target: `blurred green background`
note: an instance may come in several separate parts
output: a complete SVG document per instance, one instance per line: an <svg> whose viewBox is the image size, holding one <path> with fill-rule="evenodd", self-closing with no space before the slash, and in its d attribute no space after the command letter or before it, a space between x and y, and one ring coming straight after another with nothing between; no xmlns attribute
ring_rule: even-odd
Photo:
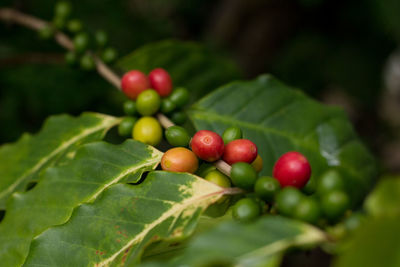
<svg viewBox="0 0 400 267"><path fill-rule="evenodd" d="M189 40L203 43L211 49L232 59L237 63L246 78L252 78L262 73L271 73L288 84L300 88L316 98L327 103L342 106L348 113L360 135L381 160L381 164L385 171L400 172L400 57L397 51L400 38L400 0L335 1L331 0L123 0L82 0L72 2L74 7L73 16L82 19L88 31L103 29L109 33L111 45L117 48L121 56L125 55L147 43L167 39ZM64 113L77 114L87 110L121 115L122 95L95 73L87 73L65 66L63 59L64 51L54 42L40 40L35 32L10 23L0 23L0 143L15 141L25 131L34 132L38 130L46 117L52 114ZM54 0L2 0L0 7L12 7L47 20L52 20Z"/></svg>

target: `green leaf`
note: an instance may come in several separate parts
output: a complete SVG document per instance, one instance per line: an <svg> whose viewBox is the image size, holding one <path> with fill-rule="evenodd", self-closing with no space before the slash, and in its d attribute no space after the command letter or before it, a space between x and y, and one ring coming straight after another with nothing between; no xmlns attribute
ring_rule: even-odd
<svg viewBox="0 0 400 267"><path fill-rule="evenodd" d="M171 238L157 242L155 242L146 247L141 258L141 262L168 262L172 258L180 255L190 242L194 238L198 235L208 231L213 228L220 223L227 221L232 220L232 214L228 211L222 216L216 218L210 217L203 215L199 218L197 225L193 233L188 237L184 237L180 236L177 238Z"/></svg>
<svg viewBox="0 0 400 267"><path fill-rule="evenodd" d="M32 243L29 255L24 266L119 266L136 262L142 251L149 242L188 234L192 232L200 215L205 208L219 199L222 195L236 192L231 188L222 188L196 176L188 174L157 171L149 173L143 183L136 185L119 184L112 186L107 190L92 204L84 204L75 210L68 222L63 225L48 229L35 239Z"/></svg>
<svg viewBox="0 0 400 267"><path fill-rule="evenodd" d="M105 133L112 127L119 123L120 119L102 114L94 113L86 113L76 118L66 115L61 115L50 117L45 123L41 131L33 137L25 133L16 143L3 145L0 149L0 209L4 209L6 201L13 192L24 190L29 182L36 179L41 170L54 164L64 155L70 151L73 151L79 145L93 141L102 139Z"/></svg>
<svg viewBox="0 0 400 267"><path fill-rule="evenodd" d="M373 184L376 173L375 161L370 153L357 137L346 115L341 109L325 106L309 98L304 94L285 85L269 75L263 75L254 80L248 81L234 82L224 86L202 99L189 110L189 114L197 130L206 129L215 131L221 134L227 127L234 125L241 127L245 137L256 143L265 164L261 175L271 175L273 166L277 159L284 153L295 150L305 154L311 163L313 174L317 179L329 167L337 168L345 177L347 189L356 203L363 197Z"/></svg>
<svg viewBox="0 0 400 267"><path fill-rule="evenodd" d="M400 233L399 229L400 221L400 216L394 216L392 217L380 217L368 219L360 228L355 231L351 237L350 243L339 254L336 262L335 267L353 267L357 266L368 267L396 267L400 266Z"/></svg>
<svg viewBox="0 0 400 267"><path fill-rule="evenodd" d="M196 43L190 42L183 42L171 40L167 40L156 43L147 45L136 50L119 61L117 66L126 71L134 69L138 69L148 74L154 68L162 67L167 70L170 74L175 87L184 86L191 92L191 99L195 100L221 85L241 77L237 67L234 63Z"/></svg>
<svg viewBox="0 0 400 267"><path fill-rule="evenodd" d="M203 266L222 266L222 263L228 266L258 267L261 266L279 266L281 261L281 257L286 250L294 246L314 246L326 240L325 234L313 226L302 223L298 221L278 216L263 216L256 221L251 223L241 223L237 221L228 221L220 224L213 229L205 233L194 238L182 255L171 261L168 265L163 263L158 266L188 266L192 267Z"/></svg>
<svg viewBox="0 0 400 267"><path fill-rule="evenodd" d="M49 168L40 176L40 180L36 187L25 193L15 193L8 203L6 215L0 226L0 262L6 266L20 266L24 261L28 253L30 244L33 238L52 226L62 224L68 221L74 209L86 202L94 201L107 187L122 181L137 181L145 171L153 170L159 163L163 154L152 147L133 140L128 140L120 145L113 145L102 142L91 143L80 147L76 153L74 160L62 166Z"/></svg>
<svg viewBox="0 0 400 267"><path fill-rule="evenodd" d="M374 190L368 197L364 203L364 206L368 213L374 216L400 216L400 178L383 178L378 185Z"/></svg>

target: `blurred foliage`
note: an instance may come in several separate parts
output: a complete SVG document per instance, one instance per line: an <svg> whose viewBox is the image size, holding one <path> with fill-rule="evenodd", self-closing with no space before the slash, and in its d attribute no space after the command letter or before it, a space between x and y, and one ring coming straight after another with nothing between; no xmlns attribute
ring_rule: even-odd
<svg viewBox="0 0 400 267"><path fill-rule="evenodd" d="M383 86L382 77L386 60L395 49L400 39L400 2L396 0L339 1L327 0L237 0L233 1L189 0L71 0L74 8L72 17L81 19L90 34L101 28L109 33L110 44L118 49L120 55L124 56L146 43L172 38L202 42L218 53L230 56L238 63L246 77L251 78L263 73L270 72L290 85L301 88L313 96L322 99L331 89L343 92L358 113L356 125L361 133L371 143L376 142L376 133L386 129L375 115L378 111L378 105ZM86 110L122 114L120 104L123 97L94 73L82 73L78 70L67 69L62 61L64 51L53 42L41 41L34 32L16 25L0 23L0 123L6 130L0 131L0 143L14 141L23 131L36 131L48 115L62 112L76 114ZM0 6L10 6L48 20L52 20L54 0L42 0L39 4L32 0L3 0ZM372 144L378 150L378 145Z"/></svg>
<svg viewBox="0 0 400 267"><path fill-rule="evenodd" d="M399 177L384 177L372 193L369 195L365 204L365 208L370 217L352 234L352 238L348 239L342 248L336 261L335 267L350 267L354 266L373 267L377 266L394 267L400 266L400 259L399 255L400 245L400 231L397 230L400 223L400 200L399 196L400 186L400 181Z"/></svg>

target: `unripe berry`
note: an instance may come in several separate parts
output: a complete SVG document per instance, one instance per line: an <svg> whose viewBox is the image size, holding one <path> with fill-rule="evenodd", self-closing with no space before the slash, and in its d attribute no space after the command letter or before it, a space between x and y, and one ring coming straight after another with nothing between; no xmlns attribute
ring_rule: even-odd
<svg viewBox="0 0 400 267"><path fill-rule="evenodd" d="M169 98L176 106L177 107L183 107L189 100L190 96L188 90L185 88L182 87L174 89L169 97Z"/></svg>
<svg viewBox="0 0 400 267"><path fill-rule="evenodd" d="M257 174L253 167L249 164L244 162L239 162L234 164L233 164L231 169L230 176L233 184L238 187L242 188L246 190L250 190L253 189L257 179Z"/></svg>
<svg viewBox="0 0 400 267"><path fill-rule="evenodd" d="M292 151L282 155L275 164L273 170L273 175L280 183L282 187L291 186L298 188L301 188L306 185L311 175L311 167L308 161L305 156L298 152Z"/></svg>
<svg viewBox="0 0 400 267"><path fill-rule="evenodd" d="M256 159L257 155L257 147L254 143L247 139L238 139L233 141L232 141L226 145L224 154L223 158L227 163L231 165L238 162L242 162L251 163Z"/></svg>
<svg viewBox="0 0 400 267"><path fill-rule="evenodd" d="M215 161L221 158L221 157L224 152L224 144L222 139L217 133L207 130L199 130L193 137L191 143L191 147L194 153L200 158L206 161L210 162Z"/></svg>
<svg viewBox="0 0 400 267"><path fill-rule="evenodd" d="M71 13L72 7L71 3L68 1L58 1L55 6L54 9L55 16L63 17L63 18L67 17Z"/></svg>
<svg viewBox="0 0 400 267"><path fill-rule="evenodd" d="M171 93L172 89L172 81L170 76L167 71L161 68L156 68L149 73L149 80L152 88L158 92L161 97L165 97L169 95Z"/></svg>
<svg viewBox="0 0 400 267"><path fill-rule="evenodd" d="M133 117L125 117L121 122L118 127L118 132L120 136L127 137L131 135L132 135L132 131L135 124L137 120L137 118Z"/></svg>
<svg viewBox="0 0 400 267"><path fill-rule="evenodd" d="M252 167L256 170L257 173L261 172L261 171L263 168L263 161L260 155L257 155L256 159L251 163Z"/></svg>
<svg viewBox="0 0 400 267"><path fill-rule="evenodd" d="M151 117L145 117L147 116L140 118L136 123L133 128L132 135L133 139L137 140L144 143L154 146L155 146L161 142L162 138L162 129L160 124L155 118Z"/></svg>
<svg viewBox="0 0 400 267"><path fill-rule="evenodd" d="M82 53L88 48L90 41L89 35L86 33L83 32L76 35L73 40L74 44L75 51L79 53Z"/></svg>
<svg viewBox="0 0 400 267"><path fill-rule="evenodd" d="M189 145L190 139L191 139L189 134L185 128L178 126L175 125L170 127L166 129L165 134L165 136L169 144L173 146L180 147L184 147Z"/></svg>
<svg viewBox="0 0 400 267"><path fill-rule="evenodd" d="M232 210L232 216L236 219L242 221L250 221L260 216L261 212L261 210L260 206L257 202L257 201L251 198L243 198L236 202Z"/></svg>
<svg viewBox="0 0 400 267"><path fill-rule="evenodd" d="M337 190L335 191L328 192L321 197L321 205L322 211L326 218L331 221L335 221L339 219L344 215L346 211L350 206L350 200L347 194L342 191Z"/></svg>
<svg viewBox="0 0 400 267"><path fill-rule="evenodd" d="M242 139L243 134L240 128L236 126L233 126L228 128L223 132L222 137L223 138L225 145L226 145L232 141L239 139Z"/></svg>
<svg viewBox="0 0 400 267"><path fill-rule="evenodd" d="M66 19L63 17L59 16L55 16L52 21L52 23L55 28L59 30L63 30L65 26L66 22Z"/></svg>
<svg viewBox="0 0 400 267"><path fill-rule="evenodd" d="M44 26L40 29L38 33L39 33L39 37L44 40L47 40L53 37L54 33L54 30L52 26L50 25L46 25Z"/></svg>
<svg viewBox="0 0 400 267"><path fill-rule="evenodd" d="M82 22L78 19L71 19L71 20L67 22L67 29L72 33L76 33L80 32L83 28Z"/></svg>
<svg viewBox="0 0 400 267"><path fill-rule="evenodd" d="M198 160L196 156L193 152L188 149L181 147L177 147L169 150L165 152L161 160L161 165L162 169L166 171L181 172L186 172L193 173L197 170L198 166Z"/></svg>
<svg viewBox="0 0 400 267"><path fill-rule="evenodd" d="M161 102L160 96L158 94L155 90L150 89L142 92L138 95L136 103L136 108L139 113L144 116L149 116L155 114L159 109Z"/></svg>
<svg viewBox="0 0 400 267"><path fill-rule="evenodd" d="M96 43L99 47L103 47L107 44L108 40L108 36L106 32L102 30L97 30L99 31L96 31L95 35L95 39Z"/></svg>
<svg viewBox="0 0 400 267"><path fill-rule="evenodd" d="M111 63L117 59L118 53L116 49L111 47L107 47L109 48L105 48L103 52L101 53L101 57L104 62L108 64Z"/></svg>
<svg viewBox="0 0 400 267"><path fill-rule="evenodd" d="M161 112L165 114L171 113L171 112L175 110L176 106L170 99L166 98L164 98L163 100L162 98L161 105Z"/></svg>
<svg viewBox="0 0 400 267"><path fill-rule="evenodd" d="M88 71L94 70L96 66L96 64L93 58L90 54L87 53L83 55L80 60L80 66L83 70Z"/></svg>
<svg viewBox="0 0 400 267"><path fill-rule="evenodd" d="M129 100L127 101L125 101L123 105L123 109L125 113L125 114L130 115L135 115L137 110L136 109L136 102Z"/></svg>
<svg viewBox="0 0 400 267"><path fill-rule="evenodd" d="M186 122L187 118L186 114L182 111L175 111L170 115L169 115L171 119L175 124L182 125Z"/></svg>
<svg viewBox="0 0 400 267"><path fill-rule="evenodd" d="M217 185L221 187L230 187L231 185L230 178L217 170L215 170L210 172L204 177L204 179Z"/></svg>
<svg viewBox="0 0 400 267"><path fill-rule="evenodd" d="M132 70L124 74L121 81L121 86L122 90L125 94L125 95L131 99L135 100L140 93L150 88L150 84L148 79L146 75L140 71L136 70Z"/></svg>

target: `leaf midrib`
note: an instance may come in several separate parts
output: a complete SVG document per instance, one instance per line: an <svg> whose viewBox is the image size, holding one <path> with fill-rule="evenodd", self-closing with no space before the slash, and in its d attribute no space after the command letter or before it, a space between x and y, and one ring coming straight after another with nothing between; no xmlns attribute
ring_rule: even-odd
<svg viewBox="0 0 400 267"><path fill-rule="evenodd" d="M76 142L85 137L89 135L102 129L106 129L113 126L119 121L115 119L116 118L101 116L105 118L100 125L93 128L85 129L81 131L79 135L76 135L72 138L66 142L64 142L50 153L47 157L43 157L39 162L25 172L13 183L0 193L0 198L1 198L12 192L18 185L22 183L25 179L38 170L60 152L65 150Z"/></svg>
<svg viewBox="0 0 400 267"><path fill-rule="evenodd" d="M144 230L139 233L124 246L118 251L112 255L108 258L94 265L94 266L99 267L107 266L110 263L123 252L130 247L138 243L155 227L168 219L177 212L182 211L186 208L190 206L194 203L198 203L202 201L217 195L223 196L221 195L227 194L235 188L226 188L224 189L200 196L193 196L187 199L182 203L177 205L163 213L158 219L153 222L149 224L144 225ZM198 207L202 207L199 204Z"/></svg>

